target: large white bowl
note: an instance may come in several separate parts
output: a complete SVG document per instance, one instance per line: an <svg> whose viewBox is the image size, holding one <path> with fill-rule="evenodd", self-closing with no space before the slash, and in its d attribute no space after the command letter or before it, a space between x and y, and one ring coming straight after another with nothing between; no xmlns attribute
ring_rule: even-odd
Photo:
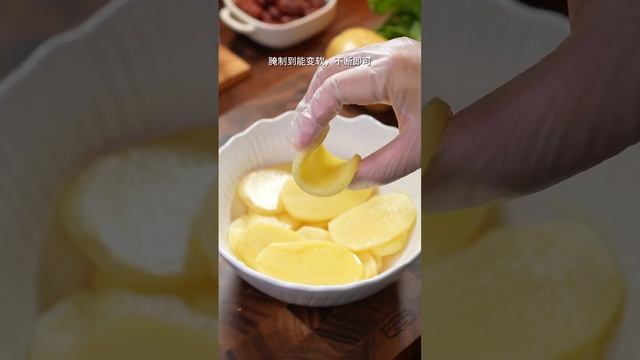
<svg viewBox="0 0 640 360"><path fill-rule="evenodd" d="M314 12L308 15L284 24L272 24L266 23L252 17L236 6L233 0L224 0L225 7L220 10L220 20L236 32L247 36L260 44L273 48L285 48L299 43L309 38L323 30L328 26L335 17L337 0L326 0L326 4L321 8Z"/></svg>
<svg viewBox="0 0 640 360"><path fill-rule="evenodd" d="M407 246L390 268L373 278L346 285L326 286L315 286L296 284L282 281L260 273L248 267L230 252L226 238L226 234L232 217L232 212L238 205L235 189L242 176L252 170L286 162L291 162L296 154L286 137L293 112L286 112L273 119L258 121L246 130L232 137L219 151L219 252L240 277L261 291L284 302L308 306L331 306L354 302L375 293L398 279L402 272L410 263L418 258L421 250L420 231L420 221L417 221ZM331 122L331 130L324 144L337 155L346 158L356 153L366 156L391 140L397 135L397 129L382 124L370 116L364 115L349 119L339 116ZM393 183L380 188L380 193L403 192L410 196L420 217L420 172L417 171Z"/></svg>

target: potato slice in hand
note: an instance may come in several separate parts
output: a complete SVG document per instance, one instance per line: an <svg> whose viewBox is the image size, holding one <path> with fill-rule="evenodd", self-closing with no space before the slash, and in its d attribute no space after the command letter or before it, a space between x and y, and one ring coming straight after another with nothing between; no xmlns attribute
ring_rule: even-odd
<svg viewBox="0 0 640 360"><path fill-rule="evenodd" d="M122 282L136 288L173 288L195 283L208 273L207 264L199 248L193 240L193 226L216 174L217 165L212 155L202 152L144 147L115 152L100 158L85 169L67 190L61 208L61 222L66 233L99 269Z"/></svg>
<svg viewBox="0 0 640 360"><path fill-rule="evenodd" d="M407 195L399 193L377 195L363 203L351 209L329 222L329 230L332 240L356 252L371 249L388 243L402 234L409 232L416 220L416 210L411 200Z"/></svg>
<svg viewBox="0 0 640 360"><path fill-rule="evenodd" d="M523 360L564 359L578 353L606 335L620 312L624 302L624 285L615 257L599 233L585 226L566 223L557 223L531 227L506 227L493 230L465 250L431 266L423 273L422 284L424 293L429 294L422 305L423 343L423 356L432 359L473 359L484 360L519 359Z"/></svg>
<svg viewBox="0 0 640 360"><path fill-rule="evenodd" d="M329 233L326 229L315 227L308 226L304 226L297 230L297 233L303 236L307 240L311 240L332 241Z"/></svg>
<svg viewBox="0 0 640 360"><path fill-rule="evenodd" d="M358 257L348 249L332 242L322 241L302 241L294 242L273 243L265 248L257 257L257 269L266 274L285 281L296 283L312 285L336 285L349 283L363 279L364 273L363 265Z"/></svg>
<svg viewBox="0 0 640 360"><path fill-rule="evenodd" d="M298 219L308 222L320 222L330 220L361 203L367 200L373 193L375 189L352 190L346 189L335 195L324 197L313 196L302 190L292 178L285 183L282 192L282 202L288 214Z"/></svg>
<svg viewBox="0 0 640 360"><path fill-rule="evenodd" d="M148 359L163 360L185 359L194 360L214 359L218 356L216 322L214 317L209 317L189 309L181 299L168 296L146 296L117 291L109 291L96 294L79 292L57 304L39 317L31 350L31 360L130 360Z"/></svg>
<svg viewBox="0 0 640 360"><path fill-rule="evenodd" d="M253 171L244 176L238 186L237 191L238 195L245 205L255 212L260 214L269 215L277 214L283 212L283 208L280 202L280 193L284 184L291 176L288 170L281 166Z"/></svg>
<svg viewBox="0 0 640 360"><path fill-rule="evenodd" d="M360 155L354 155L350 160L346 161L337 157L328 151L322 144L312 149L300 153L294 160L292 167L292 174L298 186L305 192L312 195L320 197L332 196L338 194L347 188L355 176L361 160Z"/></svg>
<svg viewBox="0 0 640 360"><path fill-rule="evenodd" d="M256 270L256 259L261 251L271 244L275 243L304 241L306 239L301 235L293 231L277 225L258 222L249 224L247 228L241 234L233 247L234 254L248 266Z"/></svg>

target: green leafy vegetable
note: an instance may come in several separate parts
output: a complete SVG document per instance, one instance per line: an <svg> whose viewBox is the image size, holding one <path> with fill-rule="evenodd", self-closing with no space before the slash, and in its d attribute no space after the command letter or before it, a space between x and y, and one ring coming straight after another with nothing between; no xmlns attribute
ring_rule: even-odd
<svg viewBox="0 0 640 360"><path fill-rule="evenodd" d="M368 0L369 6L372 11L378 14L383 14L392 13L386 21L381 27L377 29L377 32L387 39L391 39L404 36L412 38L416 40L421 40L421 0Z"/></svg>

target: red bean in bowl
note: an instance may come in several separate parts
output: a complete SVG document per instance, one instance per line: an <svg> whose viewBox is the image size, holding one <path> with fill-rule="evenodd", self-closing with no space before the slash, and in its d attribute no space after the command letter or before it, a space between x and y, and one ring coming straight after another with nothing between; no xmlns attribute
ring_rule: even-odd
<svg viewBox="0 0 640 360"><path fill-rule="evenodd" d="M267 23L286 23L310 14L324 6L325 0L234 0L235 4L246 13L254 18Z"/></svg>

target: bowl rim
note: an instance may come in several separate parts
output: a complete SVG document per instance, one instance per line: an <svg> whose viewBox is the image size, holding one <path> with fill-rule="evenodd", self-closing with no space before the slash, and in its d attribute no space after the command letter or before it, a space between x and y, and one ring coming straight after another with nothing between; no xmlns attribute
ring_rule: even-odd
<svg viewBox="0 0 640 360"><path fill-rule="evenodd" d="M304 16L292 21L282 24L270 24L254 18L245 12L236 5L233 0L224 0L224 4L229 8L234 15L240 17L243 21L248 22L257 27L267 30L290 30L311 22L323 16L336 6L338 0L326 0L325 5L312 13Z"/></svg>
<svg viewBox="0 0 640 360"><path fill-rule="evenodd" d="M350 283L337 285L311 285L295 283L281 280L267 275L250 268L223 247L223 243L227 240L218 234L218 252L235 269L261 281L277 287L307 292L341 292L364 287L378 283L382 283L402 271L420 257L421 253L421 247L420 245L414 253L410 254L396 266L371 278L365 279ZM248 135L258 127L265 126L282 121L294 111L287 111L277 116L272 118L258 120L242 131L233 135L219 149L219 161L221 161L224 151L229 151L228 149L232 147L234 142ZM391 131L398 132L397 128L382 123L369 115L363 114L350 118L339 115L335 118L350 121L355 121L359 119L364 119L384 131ZM421 170L419 169L406 176L410 176ZM418 215L415 222L421 221ZM421 236L418 237L421 242ZM415 232L412 237L416 236ZM415 225L413 231L415 231Z"/></svg>

